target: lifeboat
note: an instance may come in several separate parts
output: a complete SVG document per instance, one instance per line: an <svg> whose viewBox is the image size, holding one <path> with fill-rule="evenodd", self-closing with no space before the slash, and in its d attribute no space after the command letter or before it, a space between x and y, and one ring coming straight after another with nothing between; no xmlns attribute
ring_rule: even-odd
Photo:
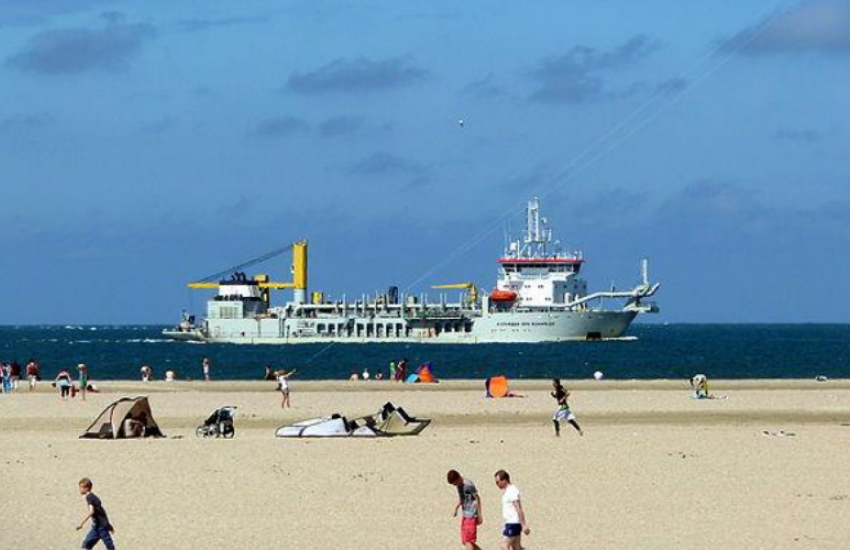
<svg viewBox="0 0 850 550"><path fill-rule="evenodd" d="M517 293L513 291L502 290L494 289L490 295L490 300L496 302L514 302L517 298Z"/></svg>

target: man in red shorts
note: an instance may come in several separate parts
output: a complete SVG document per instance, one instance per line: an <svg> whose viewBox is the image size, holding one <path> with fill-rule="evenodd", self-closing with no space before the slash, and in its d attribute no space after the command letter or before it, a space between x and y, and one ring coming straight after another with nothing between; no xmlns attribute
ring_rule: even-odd
<svg viewBox="0 0 850 550"><path fill-rule="evenodd" d="M461 533L461 541L466 550L481 550L477 543L477 528L483 521L481 502L478 492L472 480L465 478L455 470L450 470L447 475L447 482L456 487L458 494L458 501L454 510L455 518L459 510L462 510Z"/></svg>

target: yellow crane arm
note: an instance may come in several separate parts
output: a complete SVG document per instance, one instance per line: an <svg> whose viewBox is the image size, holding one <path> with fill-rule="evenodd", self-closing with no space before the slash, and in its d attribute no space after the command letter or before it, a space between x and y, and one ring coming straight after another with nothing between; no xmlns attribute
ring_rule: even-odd
<svg viewBox="0 0 850 550"><path fill-rule="evenodd" d="M462 282L464 283L459 283L436 285L432 285L431 289L432 288L437 289L464 289L469 291L470 297L473 302L477 300L478 290L474 283L470 282Z"/></svg>
<svg viewBox="0 0 850 550"><path fill-rule="evenodd" d="M188 284L188 287L194 289L215 289L219 288L220 284L216 282L194 282Z"/></svg>

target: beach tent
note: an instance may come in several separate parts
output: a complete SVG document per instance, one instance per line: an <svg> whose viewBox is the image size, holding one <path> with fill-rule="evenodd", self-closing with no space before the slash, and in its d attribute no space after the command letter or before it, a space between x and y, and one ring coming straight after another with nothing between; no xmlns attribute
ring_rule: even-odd
<svg viewBox="0 0 850 550"><path fill-rule="evenodd" d="M438 381L434 375L432 363L428 362L421 365L417 368L415 373L410 374L405 380L406 383L435 383Z"/></svg>
<svg viewBox="0 0 850 550"><path fill-rule="evenodd" d="M486 396L489 398L501 398L509 395L509 388L507 376L495 376L487 379L485 385L487 393Z"/></svg>
<svg viewBox="0 0 850 550"><path fill-rule="evenodd" d="M419 383L435 383L438 381L433 374L432 365L430 362L420 366L417 370L419 377Z"/></svg>
<svg viewBox="0 0 850 550"><path fill-rule="evenodd" d="M144 424L144 437L164 437L153 417L147 396L137 396L135 397L124 397L116 401L104 409L104 410L80 437L82 438L117 439L127 437L128 421L136 420Z"/></svg>
<svg viewBox="0 0 850 550"><path fill-rule="evenodd" d="M339 414L334 414L328 417L310 419L279 428L276 432L276 436L285 438L330 437L388 437L408 435L416 435L431 423L431 419L420 419L409 416L402 408L386 403L377 414L364 416L350 420Z"/></svg>

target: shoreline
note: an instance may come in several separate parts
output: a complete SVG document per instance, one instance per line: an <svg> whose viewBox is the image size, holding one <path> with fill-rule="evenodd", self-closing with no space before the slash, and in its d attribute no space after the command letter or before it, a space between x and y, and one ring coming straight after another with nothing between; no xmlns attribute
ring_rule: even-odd
<svg viewBox="0 0 850 550"><path fill-rule="evenodd" d="M191 392L233 393L257 391L274 391L277 382L270 380L176 380L172 382L157 380L146 382L131 379L101 380L94 378L89 381L98 386L99 393L109 394L129 391L154 393ZM384 380L354 381L333 379L319 380L300 380L294 377L289 383L299 391L307 393L331 391L360 392L412 392L416 391L435 392L456 392L484 390L484 379L444 379L435 384L423 383L403 383ZM749 378L745 379L709 379L710 392L737 390L759 391L786 390L815 391L829 389L850 389L850 378L838 378L821 381L805 378ZM586 392L626 391L643 390L672 391L690 390L688 379L608 379L600 381L584 379L561 379L562 383L572 390ZM510 379L509 384L512 391L549 390L552 379ZM56 392L49 380L41 380L34 393L38 394ZM19 390L9 395L29 393L26 380L21 379Z"/></svg>

